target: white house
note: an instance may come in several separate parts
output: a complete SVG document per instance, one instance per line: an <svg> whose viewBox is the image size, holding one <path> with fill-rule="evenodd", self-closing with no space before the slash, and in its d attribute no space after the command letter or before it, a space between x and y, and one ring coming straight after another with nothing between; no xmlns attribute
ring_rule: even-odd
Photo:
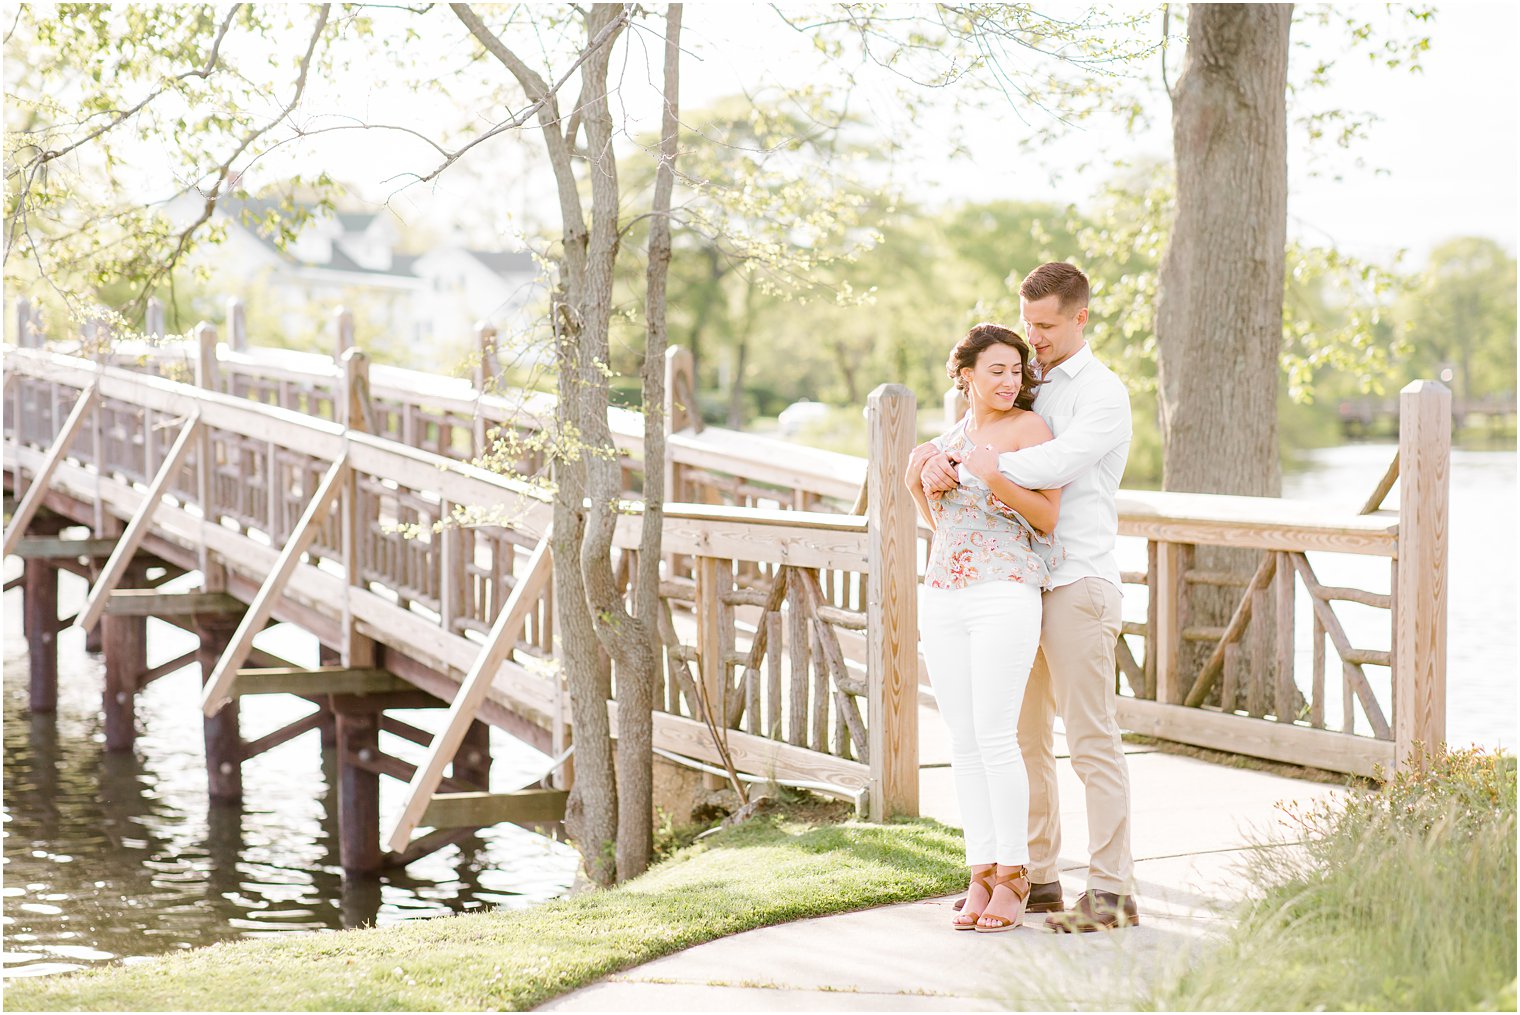
<svg viewBox="0 0 1520 1015"><path fill-rule="evenodd" d="M227 202L215 212L215 221L227 228L225 242L200 254L224 291L249 298L251 287L266 301L289 340L318 333L337 306L348 306L365 327L382 333L373 336L373 343L413 366L440 369L454 366L458 357L472 348L475 322L490 321L504 337L523 331L540 287L537 266L528 252L480 251L449 241L417 256L396 252L402 233L393 213L315 212L283 250L274 240L272 230L260 227L275 205L274 201ZM195 215L200 205L191 198L196 207L181 209L183 215Z"/></svg>

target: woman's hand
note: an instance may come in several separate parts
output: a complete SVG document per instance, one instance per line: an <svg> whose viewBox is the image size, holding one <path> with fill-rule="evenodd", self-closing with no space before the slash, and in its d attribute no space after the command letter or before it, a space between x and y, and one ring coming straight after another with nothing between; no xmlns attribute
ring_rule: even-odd
<svg viewBox="0 0 1520 1015"><path fill-rule="evenodd" d="M973 475L980 479L985 483L990 475L998 473L998 452L989 444L976 446L965 458L962 462Z"/></svg>

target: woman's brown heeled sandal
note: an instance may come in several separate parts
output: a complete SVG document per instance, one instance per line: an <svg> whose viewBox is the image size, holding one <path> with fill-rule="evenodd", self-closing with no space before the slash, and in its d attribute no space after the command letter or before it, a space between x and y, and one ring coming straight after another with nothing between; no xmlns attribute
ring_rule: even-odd
<svg viewBox="0 0 1520 1015"><path fill-rule="evenodd" d="M970 931L976 929L976 924L982 914L969 911L970 889L968 885L968 893L962 908L951 921L953 929L959 931ZM989 901L994 890L992 883L995 868L991 868L979 874L973 873L970 879L970 887L980 885L987 894Z"/></svg>
<svg viewBox="0 0 1520 1015"><path fill-rule="evenodd" d="M1031 886L1027 876L1027 869L1023 866L1011 868L1007 873L997 875L993 881L992 893L994 897L998 888L1006 887L1015 897L1018 903L1017 913L1010 919L995 914L985 913L978 916L974 929L978 933L997 933L1011 930L1021 925ZM995 925L984 925L982 921L996 921Z"/></svg>

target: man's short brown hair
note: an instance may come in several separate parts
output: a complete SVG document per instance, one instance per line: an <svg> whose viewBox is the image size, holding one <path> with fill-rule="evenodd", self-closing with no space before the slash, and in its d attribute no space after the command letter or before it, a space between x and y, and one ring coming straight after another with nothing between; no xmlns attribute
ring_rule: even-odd
<svg viewBox="0 0 1520 1015"><path fill-rule="evenodd" d="M1063 262L1048 262L1031 271L1022 281L1019 292L1024 299L1032 302L1054 295L1058 297L1061 313L1072 314L1077 310L1088 306L1090 291L1089 282L1084 273L1073 265Z"/></svg>

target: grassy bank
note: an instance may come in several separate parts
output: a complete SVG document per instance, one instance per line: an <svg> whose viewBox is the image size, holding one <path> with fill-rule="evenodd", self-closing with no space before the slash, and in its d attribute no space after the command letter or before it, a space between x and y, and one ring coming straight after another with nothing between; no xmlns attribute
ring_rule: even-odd
<svg viewBox="0 0 1520 1015"><path fill-rule="evenodd" d="M382 928L223 944L135 964L15 983L6 990L7 1010L449 1010L524 1009L614 972L717 937L783 921L954 892L965 885L960 834L928 820L882 825L819 822L818 812L792 810L754 820L686 848L642 877L612 890L587 893L525 911L448 917Z"/></svg>
<svg viewBox="0 0 1520 1015"><path fill-rule="evenodd" d="M1123 1004L1150 1010L1514 1010L1516 1000L1516 784L1514 758L1466 750L1449 756L1425 778L1400 777L1381 790L1290 814L1303 837L1302 849L1261 849L1252 859L1253 900L1223 941L1190 954L1146 996Z"/></svg>

